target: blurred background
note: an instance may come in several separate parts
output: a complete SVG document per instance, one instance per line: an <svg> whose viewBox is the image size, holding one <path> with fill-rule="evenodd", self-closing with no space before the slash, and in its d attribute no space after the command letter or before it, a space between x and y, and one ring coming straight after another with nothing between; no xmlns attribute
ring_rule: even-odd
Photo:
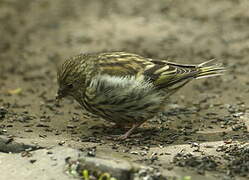
<svg viewBox="0 0 249 180"><path fill-rule="evenodd" d="M64 59L80 53L120 50L137 53L150 58L162 58L181 63L197 63L214 58L229 66L232 71L237 73L230 74L223 79L230 83L222 83L231 90L235 88L242 91L248 88L247 76L237 76L248 71L249 39L249 13L248 9L249 4L248 0L201 0L197 2L193 0L144 0L138 1L128 0L124 1L108 0L75 0L71 1L63 0L21 0L0 0L0 30L1 40L0 44L1 84L5 78L9 79L4 86L19 86L12 83L7 83L12 79L18 83L27 80L38 86L42 83L46 84L47 89L55 89L56 77L56 68ZM242 82L238 85L232 80L238 78Z"/></svg>

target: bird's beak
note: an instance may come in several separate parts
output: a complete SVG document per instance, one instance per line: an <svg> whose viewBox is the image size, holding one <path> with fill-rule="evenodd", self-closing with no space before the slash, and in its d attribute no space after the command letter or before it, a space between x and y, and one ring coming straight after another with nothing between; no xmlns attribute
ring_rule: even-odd
<svg viewBox="0 0 249 180"><path fill-rule="evenodd" d="M62 99L57 93L55 100L57 102L58 102Z"/></svg>
<svg viewBox="0 0 249 180"><path fill-rule="evenodd" d="M56 102L58 102L63 98L66 96L61 92L63 91L59 89L56 96Z"/></svg>

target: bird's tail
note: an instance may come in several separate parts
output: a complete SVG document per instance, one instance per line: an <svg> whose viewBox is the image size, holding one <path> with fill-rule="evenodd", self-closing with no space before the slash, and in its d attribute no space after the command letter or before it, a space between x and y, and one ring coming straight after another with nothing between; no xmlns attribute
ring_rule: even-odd
<svg viewBox="0 0 249 180"><path fill-rule="evenodd" d="M223 75L223 74L226 70L224 66L221 66L223 65L219 63L217 64L213 64L214 60L211 60L207 61L198 65L197 66L198 70L199 68L199 72L196 76L196 80L197 79L203 78L216 76Z"/></svg>

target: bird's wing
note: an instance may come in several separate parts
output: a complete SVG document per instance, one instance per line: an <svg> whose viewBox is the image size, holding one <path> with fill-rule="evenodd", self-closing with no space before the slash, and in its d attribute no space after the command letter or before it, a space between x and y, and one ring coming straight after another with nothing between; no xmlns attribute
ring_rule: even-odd
<svg viewBox="0 0 249 180"><path fill-rule="evenodd" d="M194 65L190 65L180 64L170 62L162 60L151 60L152 63L153 61L154 67L149 68L144 71L144 75L149 77L153 81L155 86L159 88L169 88L176 85L176 86L180 85L181 88L183 86L180 84L185 84L185 82L190 80L194 78L198 75L199 71L199 70L198 66Z"/></svg>
<svg viewBox="0 0 249 180"><path fill-rule="evenodd" d="M109 53L102 53L97 56L98 62L95 68L96 71L100 72L100 74L107 74L113 76L134 76L139 79L144 78L145 80L149 80L153 83L156 88L162 89L166 88L167 89L177 89L183 86L184 84L198 75L199 71L198 65L191 65L179 64L166 61L162 60L155 60L143 57L135 54L123 52L113 52Z"/></svg>
<svg viewBox="0 0 249 180"><path fill-rule="evenodd" d="M147 66L152 65L154 64L148 60L150 59L147 59L141 56L135 54L123 52L113 52L109 53L102 53L96 58L98 62L96 64L94 69L100 73L101 74L107 74L113 76L134 76L136 77L143 73L143 72L146 67Z"/></svg>

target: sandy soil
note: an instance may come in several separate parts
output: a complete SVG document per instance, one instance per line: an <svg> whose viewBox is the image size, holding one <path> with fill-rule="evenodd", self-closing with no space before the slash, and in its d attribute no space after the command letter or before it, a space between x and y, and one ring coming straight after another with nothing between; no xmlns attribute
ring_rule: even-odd
<svg viewBox="0 0 249 180"><path fill-rule="evenodd" d="M173 157L179 152L191 152L197 156L211 156L223 157L217 150L218 146L242 143L248 141L249 115L249 81L248 76L249 58L249 0L203 0L199 1L191 0L148 0L138 1L128 0L124 1L106 0L76 0L72 1L62 0L44 1L24 0L0 0L0 32L1 36L0 49L0 110L0 134L17 138L21 138L23 142L34 143L44 146L64 145L84 150L96 147L98 152L108 152L114 156L122 157L131 161L152 165L162 170L166 169L176 173L198 177L197 174L202 174L210 178L224 178L229 170L228 176L240 178L246 175L241 172L234 172L227 168L204 168L203 172L199 172L198 167L185 164L180 168L176 167L182 159L173 161ZM75 103L71 100L64 100L60 106L56 106L54 100L57 88L56 75L56 69L66 58L84 52L112 51L110 50L123 50L136 53L151 58L162 58L181 63L198 63L215 58L228 67L226 75L219 77L195 81L185 87L169 100L169 106L160 116L146 123L130 138L123 142L113 141L109 135L121 134L122 130L112 129L112 125L96 117L90 116ZM249 168L248 163L244 168Z"/></svg>

